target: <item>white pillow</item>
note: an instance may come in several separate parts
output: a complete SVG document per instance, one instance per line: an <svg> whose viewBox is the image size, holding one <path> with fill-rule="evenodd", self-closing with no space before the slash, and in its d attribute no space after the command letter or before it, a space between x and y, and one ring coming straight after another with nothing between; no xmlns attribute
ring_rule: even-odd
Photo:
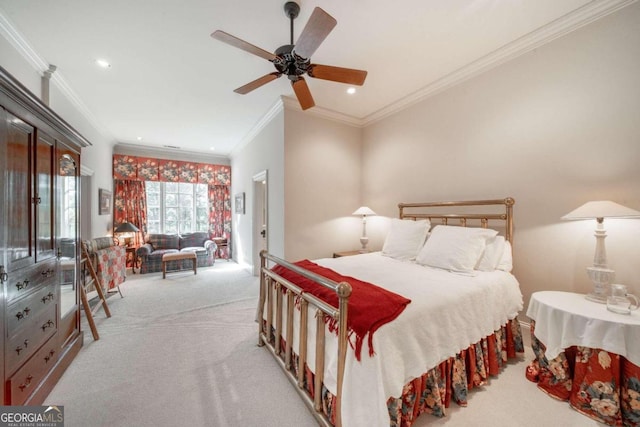
<svg viewBox="0 0 640 427"><path fill-rule="evenodd" d="M402 220L395 218L391 220L390 228L385 240L382 250L382 255L401 260L414 260L424 243L431 223L427 220Z"/></svg>
<svg viewBox="0 0 640 427"><path fill-rule="evenodd" d="M513 268L512 249L511 243L509 241L505 241L504 250L501 258L496 268L498 270L506 271L507 272L511 272Z"/></svg>
<svg viewBox="0 0 640 427"><path fill-rule="evenodd" d="M449 226L438 225L432 229L430 236L418 255L416 261L420 264L452 271L461 272L469 272L473 271L484 251L487 240L494 238L497 234L496 230L480 228Z"/></svg>
<svg viewBox="0 0 640 427"><path fill-rule="evenodd" d="M477 270L484 271L492 271L496 270L498 265L502 258L505 247L505 238L502 236L495 236L495 238L488 240L483 254L476 268Z"/></svg>

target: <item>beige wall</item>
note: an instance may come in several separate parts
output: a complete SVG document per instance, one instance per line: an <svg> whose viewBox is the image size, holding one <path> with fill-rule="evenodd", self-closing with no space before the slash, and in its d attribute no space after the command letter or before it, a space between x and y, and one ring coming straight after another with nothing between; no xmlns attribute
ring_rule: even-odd
<svg viewBox="0 0 640 427"><path fill-rule="evenodd" d="M284 257L284 112L280 111L253 140L233 155L231 160L232 178L232 204L234 195L245 192L245 215L238 214L232 208L232 228L233 256L236 261L248 268L253 266L253 256L259 249L254 246L253 236L254 188L253 177L266 169L268 176L268 210L267 214L268 230L268 250L275 255Z"/></svg>
<svg viewBox="0 0 640 427"><path fill-rule="evenodd" d="M334 251L359 249L360 221L351 215L361 204L361 146L362 132L359 128L328 120L315 117L298 110L285 109L285 257L290 260L308 259L331 257Z"/></svg>
<svg viewBox="0 0 640 427"><path fill-rule="evenodd" d="M372 209L389 216L397 216L397 202L497 198L511 196L515 197L515 270L527 303L531 292L548 289L587 292L592 288L584 269L591 264L595 246L595 221L564 222L559 218L588 200L612 200L640 211L640 54L640 4L636 4L579 30L384 120L365 128L363 155L363 199ZM616 282L629 285L640 294L640 275L637 267L640 256L640 224L639 220L605 220L609 232L606 241L610 267L616 270ZM383 242L385 222L370 225L374 246Z"/></svg>

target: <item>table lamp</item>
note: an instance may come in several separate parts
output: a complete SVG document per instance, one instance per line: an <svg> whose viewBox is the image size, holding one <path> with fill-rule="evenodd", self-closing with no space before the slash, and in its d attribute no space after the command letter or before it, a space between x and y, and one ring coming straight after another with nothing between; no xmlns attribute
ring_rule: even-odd
<svg viewBox="0 0 640 427"><path fill-rule="evenodd" d="M366 216L376 215L376 213L366 206L362 206L355 211L352 215L358 215L362 216L362 221L363 225L362 234L360 241L362 248L358 251L361 253L365 253L369 252L366 247L368 242L368 238L366 235Z"/></svg>
<svg viewBox="0 0 640 427"><path fill-rule="evenodd" d="M131 246L131 241L133 233L139 232L139 229L134 225L129 222L123 222L115 229L114 233L124 235L125 246Z"/></svg>
<svg viewBox="0 0 640 427"><path fill-rule="evenodd" d="M606 237L606 231L603 224L605 218L640 218L640 212L611 201L590 201L581 206L562 217L563 220L573 220L596 219L597 223L595 231L596 242L596 246L593 266L587 268L587 273L594 285L593 291L585 297L589 300L600 303L606 303L606 299L609 292L609 286L614 276L614 270L608 268L606 256L606 252L604 240Z"/></svg>

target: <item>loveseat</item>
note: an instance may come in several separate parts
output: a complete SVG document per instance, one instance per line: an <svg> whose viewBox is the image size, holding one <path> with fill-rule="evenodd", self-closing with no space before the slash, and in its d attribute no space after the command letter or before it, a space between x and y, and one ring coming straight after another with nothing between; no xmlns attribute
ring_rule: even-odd
<svg viewBox="0 0 640 427"><path fill-rule="evenodd" d="M89 240L83 240L82 243L86 249L89 256L89 261L91 262L104 289L109 290L118 286L126 280L126 247L118 245L116 240L112 237L99 237ZM85 274L90 274L86 271Z"/></svg>
<svg viewBox="0 0 640 427"><path fill-rule="evenodd" d="M175 234L149 234L146 239L146 243L136 250L136 254L141 259L140 274L162 271L162 256L167 253L190 252L195 252L197 260L196 262L198 267L214 266L215 256L217 245L210 238L208 232L193 232L195 233ZM178 261L172 261L167 264L167 270L177 270L191 268L191 260L180 260Z"/></svg>

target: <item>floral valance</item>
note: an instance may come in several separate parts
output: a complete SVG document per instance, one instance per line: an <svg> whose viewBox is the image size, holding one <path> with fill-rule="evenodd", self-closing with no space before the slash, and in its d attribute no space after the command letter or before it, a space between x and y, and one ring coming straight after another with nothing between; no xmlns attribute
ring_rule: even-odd
<svg viewBox="0 0 640 427"><path fill-rule="evenodd" d="M227 165L221 165L149 158L115 154L113 157L113 178L119 180L161 181L168 182L204 183L210 185L231 185L231 168Z"/></svg>

